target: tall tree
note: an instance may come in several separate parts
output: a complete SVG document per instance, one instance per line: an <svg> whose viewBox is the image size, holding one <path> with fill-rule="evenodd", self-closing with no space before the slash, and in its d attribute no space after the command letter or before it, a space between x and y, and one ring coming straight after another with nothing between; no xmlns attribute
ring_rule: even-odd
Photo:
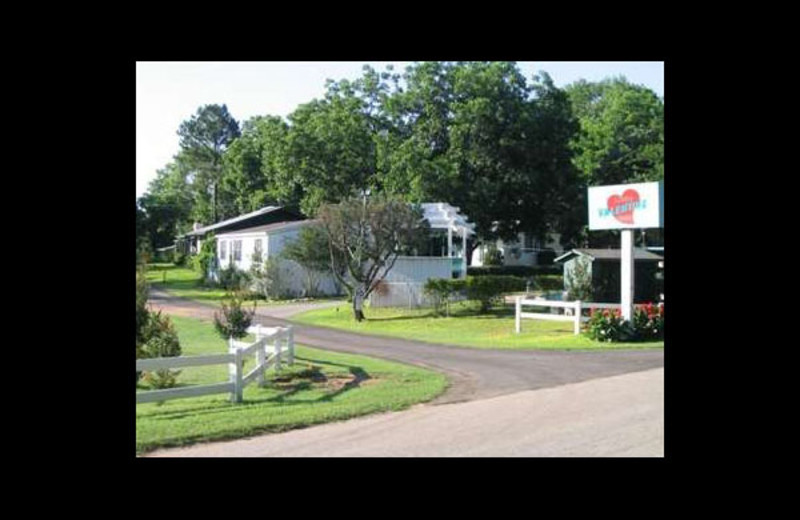
<svg viewBox="0 0 800 520"><path fill-rule="evenodd" d="M388 192L400 193L414 201L443 200L459 207L475 224L480 239L491 241L497 238L514 238L521 230L543 238L550 232L572 233L575 223L564 214L580 180L570 162L572 153L569 142L577 126L564 93L555 87L546 74L529 85L514 62L470 62L466 63L428 62L409 67L406 72L407 90L398 92L386 102L400 135L386 163L384 183ZM478 243L470 241L470 252Z"/></svg>
<svg viewBox="0 0 800 520"><path fill-rule="evenodd" d="M195 195L194 215L197 220L205 224L209 224L235 215L235 208L231 198L222 196L220 185L222 177L222 157L227 148L240 134L238 122L228 113L227 105L213 105L200 106L195 115L181 124L178 130L181 158L192 169L192 183Z"/></svg>
<svg viewBox="0 0 800 520"><path fill-rule="evenodd" d="M664 145L664 102L651 90L645 87L631 84L624 78L613 78L598 82L579 81L566 88L575 113L579 119L581 130L574 143L576 152L575 163L583 173L590 185L618 184L632 182L643 182L663 179L664 171L663 149Z"/></svg>
<svg viewBox="0 0 800 520"><path fill-rule="evenodd" d="M277 169L283 156L288 126L280 117L274 116L258 117L252 118L244 123L241 135L230 144L223 157L223 174L221 182L221 190L232 203L236 214L248 213L272 202L276 202L293 204L297 202L288 194L284 197L282 191L276 187Z"/></svg>
<svg viewBox="0 0 800 520"><path fill-rule="evenodd" d="M176 236L190 229L191 225L192 203L192 190L187 180L187 166L177 159L156 172L156 177L150 182L147 192L139 198L138 205L146 217L144 221L144 226L150 248L166 247L173 244Z"/></svg>
<svg viewBox="0 0 800 520"><path fill-rule="evenodd" d="M428 224L420 207L410 205L399 199L375 196L359 198L349 198L338 204L323 204L319 211L320 220L328 238L331 270L352 299L354 316L357 321L364 320L363 301L367 298L393 267L398 255L405 249L417 243L422 236L427 236Z"/></svg>
<svg viewBox="0 0 800 520"><path fill-rule="evenodd" d="M662 180L664 176L664 103L651 89L629 83L623 76L596 82L579 81L565 88L580 125L580 131L572 142L575 152L574 163L579 170L587 185L591 186ZM615 247L619 242L619 233L615 231L585 233L584 241L593 247ZM653 231L649 236L661 241L661 232ZM644 241L644 233L637 235L637 241Z"/></svg>

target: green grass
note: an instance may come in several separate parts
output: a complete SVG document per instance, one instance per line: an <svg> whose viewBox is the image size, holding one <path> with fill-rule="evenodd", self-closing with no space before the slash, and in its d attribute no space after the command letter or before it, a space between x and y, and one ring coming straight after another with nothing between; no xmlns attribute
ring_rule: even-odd
<svg viewBox="0 0 800 520"><path fill-rule="evenodd" d="M564 322L524 319L521 326L523 332L515 334L514 307L510 306L494 309L487 315L478 315L472 301L452 305L450 317L434 317L430 309L384 308L365 308L366 320L360 323L355 321L350 307L346 304L336 307L309 311L291 317L292 321L305 324L334 328L365 334L399 337L408 339L478 348L515 349L558 349L563 350L586 349L648 348L663 347L663 341L634 343L605 343L594 341L583 335L573 335L573 322Z"/></svg>
<svg viewBox="0 0 800 520"><path fill-rule="evenodd" d="M161 447L180 446L198 442L238 438L261 433L276 432L379 412L405 409L413 404L430 400L444 391L447 385L447 379L439 373L411 366L360 356L328 352L297 345L295 364L276 374L272 369L267 372L270 384L261 389L254 383L245 388L242 403L230 403L230 394L223 394L136 405L136 449L139 454ZM217 336L211 323L191 318L171 316L179 335L184 355L203 355L227 352L226 342ZM214 366L183 368L178 380L180 385L227 382L227 364ZM137 391L146 391L146 384L139 384Z"/></svg>
<svg viewBox="0 0 800 520"><path fill-rule="evenodd" d="M212 287L201 286L201 275L192 269L176 266L172 264L149 264L146 276L149 283L154 287L166 291L175 296L195 301L195 302L220 306L222 301L227 296L227 292L224 288ZM280 305L291 303L291 300L269 300L258 299L256 303L260 306L267 305ZM305 299L304 302L316 300Z"/></svg>

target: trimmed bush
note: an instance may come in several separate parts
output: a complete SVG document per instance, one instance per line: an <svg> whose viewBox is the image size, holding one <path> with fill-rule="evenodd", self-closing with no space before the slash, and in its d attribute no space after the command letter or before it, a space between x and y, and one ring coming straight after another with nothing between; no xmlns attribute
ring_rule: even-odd
<svg viewBox="0 0 800 520"><path fill-rule="evenodd" d="M449 316L449 305L452 296L463 291L466 286L466 281L461 279L436 279L430 278L425 284L423 290L433 300L434 306L434 311L436 315L440 315L442 306L446 308L446 315Z"/></svg>
<svg viewBox="0 0 800 520"><path fill-rule="evenodd" d="M509 276L483 275L485 276L468 276L466 279L466 294L468 299L475 300L480 302L480 312L483 313L487 312L493 304L498 303L502 295L506 293L526 290L527 280L519 277Z"/></svg>
<svg viewBox="0 0 800 520"><path fill-rule="evenodd" d="M533 287L538 290L547 291L562 291L564 286L564 277L560 274L556 275L548 274L541 274L533 277Z"/></svg>
<svg viewBox="0 0 800 520"><path fill-rule="evenodd" d="M471 276L504 275L523 277L533 277L541 275L561 275L563 272L563 267L557 264L555 265L519 266L469 266L466 273Z"/></svg>

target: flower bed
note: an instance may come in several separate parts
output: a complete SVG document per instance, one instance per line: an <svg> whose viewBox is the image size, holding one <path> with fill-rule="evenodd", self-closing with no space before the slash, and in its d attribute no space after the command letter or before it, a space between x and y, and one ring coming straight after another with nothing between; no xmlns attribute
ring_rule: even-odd
<svg viewBox="0 0 800 520"><path fill-rule="evenodd" d="M647 341L662 340L664 332L664 307L662 302L657 305L648 303L634 306L634 313L632 321L624 320L619 309L611 310L592 310L586 333L593 340L608 342L631 341Z"/></svg>

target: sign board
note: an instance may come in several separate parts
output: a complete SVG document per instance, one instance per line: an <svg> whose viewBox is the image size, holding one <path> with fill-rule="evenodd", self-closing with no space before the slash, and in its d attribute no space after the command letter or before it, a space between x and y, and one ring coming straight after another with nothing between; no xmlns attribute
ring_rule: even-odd
<svg viewBox="0 0 800 520"><path fill-rule="evenodd" d="M655 228L663 227L663 181L656 182L602 186L588 188L589 224L589 230L624 229Z"/></svg>

